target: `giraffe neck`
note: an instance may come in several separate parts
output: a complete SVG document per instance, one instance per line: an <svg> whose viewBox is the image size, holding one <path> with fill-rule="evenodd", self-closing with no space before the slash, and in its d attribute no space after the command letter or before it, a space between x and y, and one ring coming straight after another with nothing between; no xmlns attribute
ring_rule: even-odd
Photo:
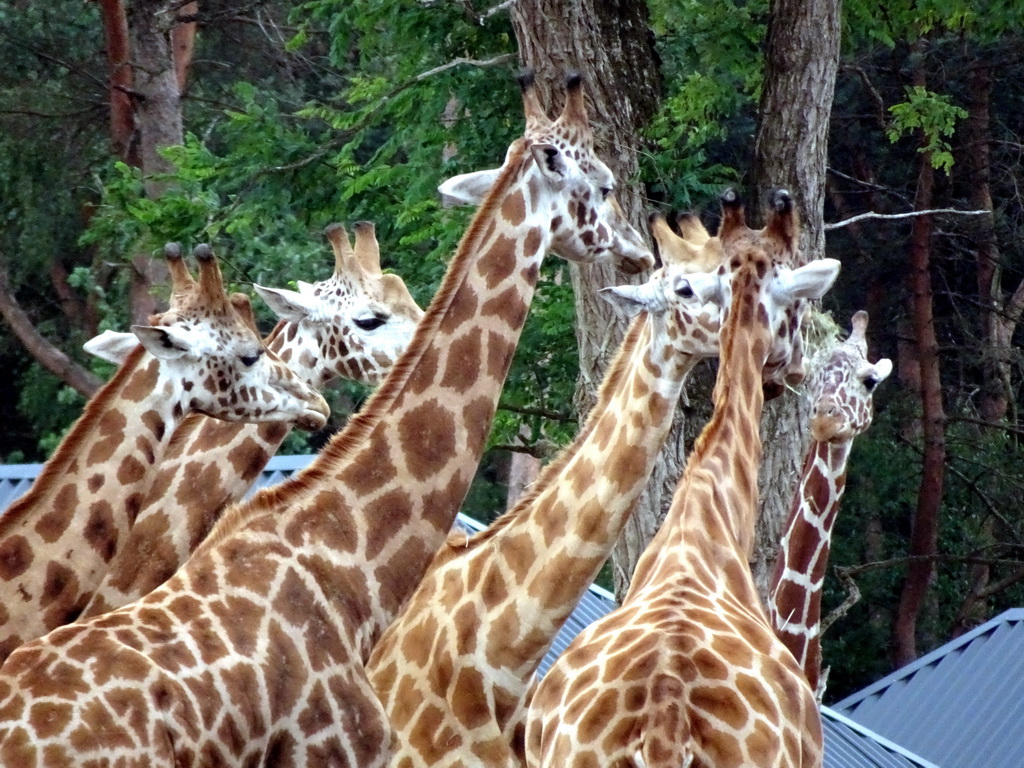
<svg viewBox="0 0 1024 768"><path fill-rule="evenodd" d="M276 526L281 530L315 513L309 541L319 538L327 556L336 557L337 543L327 543L320 533L343 515L355 538L343 555L358 569L367 588L349 596L361 606L350 605L344 617L358 616L352 628L365 659L376 638L397 612L420 579L431 557L444 541L477 467L536 285L540 264L550 241L549 203L523 177L525 147L521 143L471 224L439 290L418 327L409 347L361 412L325 447L312 465L278 487L257 495L251 502L228 513L199 551L209 550L263 512L278 510Z"/></svg>
<svg viewBox="0 0 1024 768"><path fill-rule="evenodd" d="M804 671L812 690L818 691L821 666L820 631L822 589L830 548L831 535L845 485L846 467L852 440L835 442L812 442L807 454L799 486L780 541L779 556L770 588L769 614L776 634L789 649Z"/></svg>
<svg viewBox="0 0 1024 768"><path fill-rule="evenodd" d="M641 316L632 324L600 390L598 400L575 442L548 466L528 494L514 508L470 541L454 535L431 565L431 573L413 600L421 597L435 609L444 591L438 583L446 566L462 573L484 571L483 583L474 586L474 591L507 595L507 600L483 601L484 615L475 618L488 631L500 625L513 600L519 629L515 632L489 631L486 651L490 662L506 668L487 677L505 682L511 673L522 686L511 693L521 696L551 641L602 567L643 489L672 422L685 378L698 359L670 347L663 318ZM448 594L457 601L467 596Z"/></svg>
<svg viewBox="0 0 1024 768"><path fill-rule="evenodd" d="M662 526L639 559L625 600L640 591L674 579L678 573L680 559L713 557L711 550L722 548L734 552L746 562L752 547L758 504L757 472L762 452L759 424L763 407L762 371L769 351L770 330L759 315L756 289L749 294L734 290L728 319L721 332L720 366L713 394L714 412L697 440ZM733 285L755 282L734 276Z"/></svg>
<svg viewBox="0 0 1024 768"><path fill-rule="evenodd" d="M30 490L0 518L0 544L6 568L0 578L14 583L26 602L13 611L9 605L0 615L0 656L5 657L17 644L75 619L125 540L172 435L191 397L176 379L166 374L164 366L140 347L132 351L115 376L97 392L47 463Z"/></svg>
<svg viewBox="0 0 1024 768"><path fill-rule="evenodd" d="M226 508L242 499L291 430L291 425L283 423L252 424L224 421L193 413L175 432L133 525L81 615L82 619L105 613L140 598L167 580L188 558L192 551L203 541Z"/></svg>

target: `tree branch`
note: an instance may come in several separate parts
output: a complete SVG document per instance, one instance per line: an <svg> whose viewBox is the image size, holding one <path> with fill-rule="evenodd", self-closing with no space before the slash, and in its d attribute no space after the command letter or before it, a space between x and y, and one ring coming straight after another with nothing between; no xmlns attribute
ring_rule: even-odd
<svg viewBox="0 0 1024 768"><path fill-rule="evenodd" d="M850 574L837 566L836 570L837 575L847 592L847 595L843 602L820 621L819 636L824 634L837 620L845 616L849 611L861 598L861 591Z"/></svg>
<svg viewBox="0 0 1024 768"><path fill-rule="evenodd" d="M10 287L5 259L0 258L0 313L31 356L45 368L87 398L92 396L102 384L101 380L89 371L76 363L62 351L50 343L35 327L31 320L17 302Z"/></svg>
<svg viewBox="0 0 1024 768"><path fill-rule="evenodd" d="M979 215L992 213L986 210L973 210L969 211L954 209L945 208L941 209L930 209L894 214L884 214L873 212L866 212L838 222L824 224L825 231L835 230L865 219L898 219L937 214Z"/></svg>

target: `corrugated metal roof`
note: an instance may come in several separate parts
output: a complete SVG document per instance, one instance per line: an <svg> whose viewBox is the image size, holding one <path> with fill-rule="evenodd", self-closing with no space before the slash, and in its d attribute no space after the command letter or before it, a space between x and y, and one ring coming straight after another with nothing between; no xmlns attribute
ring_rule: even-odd
<svg viewBox="0 0 1024 768"><path fill-rule="evenodd" d="M1021 712L1024 699L1024 609L1012 609L834 705L835 709L855 721L939 764L944 768L1018 768L1024 764L1024 717Z"/></svg>
<svg viewBox="0 0 1024 768"><path fill-rule="evenodd" d="M838 712L823 706L822 712L825 743L824 768L939 768L934 765L885 740L864 726L849 720ZM613 609L616 605L613 595L597 585L592 585L555 639L539 668L539 674L543 676L558 656L585 627ZM41 469L42 464L22 464L18 465L0 465L0 509L5 509L27 490ZM307 455L293 456L277 456L272 458L250 491L250 495L260 488L281 482L294 472L306 466L314 457ZM460 513L456 523L469 531L480 531L485 525Z"/></svg>

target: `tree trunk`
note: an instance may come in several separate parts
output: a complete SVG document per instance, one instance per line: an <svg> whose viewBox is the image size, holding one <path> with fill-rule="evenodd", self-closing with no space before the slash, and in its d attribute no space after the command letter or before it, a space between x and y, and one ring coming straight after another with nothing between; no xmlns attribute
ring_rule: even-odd
<svg viewBox="0 0 1024 768"><path fill-rule="evenodd" d="M629 218L642 232L646 230L641 190L630 182L638 170L639 129L654 116L660 96L660 76L650 34L646 4L611 2L604 0L521 0L511 6L511 17L523 65L536 71L540 101L552 112L561 106L564 78L568 71L579 71L585 79L589 113L598 154L606 161L618 180L616 196ZM575 408L583 416L592 406L605 371L624 334L627 323L596 295L597 289L629 281L610 266L569 266L576 302L576 327L580 360L580 373ZM680 424L675 426L653 476L613 555L617 591L623 589L639 555L662 518L684 460Z"/></svg>
<svg viewBox="0 0 1024 768"><path fill-rule="evenodd" d="M160 177L173 172L173 165L159 153L163 148L183 143L183 128L178 75L170 33L176 23L177 0L130 0L127 18L133 56L132 60L135 88L138 97L136 101L136 122L139 133L139 152L147 197L159 198L170 182ZM133 323L146 323L150 315L157 311L157 303L150 290L154 283L166 280L163 262L139 253L132 260L131 306Z"/></svg>
<svg viewBox="0 0 1024 768"><path fill-rule="evenodd" d="M931 558L937 551L939 514L943 492L945 453L945 418L943 408L937 340L934 324L932 292L929 268L931 238L933 223L930 214L913 218L910 248L909 279L910 283L912 326L920 374L921 424L923 443L922 472L917 504L911 527L910 555L922 558L910 562L900 595L893 629L893 661L898 668L917 658L916 634L917 620L931 583L934 567ZM929 153L920 153L919 173L914 210L925 210L932 206L934 171ZM923 80L923 75L916 75L914 80Z"/></svg>
<svg viewBox="0 0 1024 768"><path fill-rule="evenodd" d="M772 0L767 34L764 83L755 142L752 203L750 214L755 217L762 213L771 190L785 186L792 194L802 219L801 248L803 263L826 255L823 217L826 183L828 130L840 53L841 0L808 3L803 0ZM751 566L762 600L767 600L768 583L774 569L782 527L789 510L807 442L808 404L790 392L765 405L761 430L765 446L759 478L761 511L756 530ZM815 337L806 334L805 357L813 355Z"/></svg>
<svg viewBox="0 0 1024 768"><path fill-rule="evenodd" d="M122 0L100 0L101 12L103 22L109 74L110 104L110 125L112 145L117 156L130 165L139 167L142 162L137 153L137 144L133 141L135 134L134 106L130 95L132 87L132 72L127 18Z"/></svg>

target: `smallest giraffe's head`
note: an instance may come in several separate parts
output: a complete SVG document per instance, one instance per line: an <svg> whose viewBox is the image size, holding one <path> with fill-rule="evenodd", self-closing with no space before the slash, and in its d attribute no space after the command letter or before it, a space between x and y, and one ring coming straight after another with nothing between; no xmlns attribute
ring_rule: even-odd
<svg viewBox="0 0 1024 768"><path fill-rule="evenodd" d="M165 246L165 254L172 280L170 306L166 312L151 317L149 325L132 325L132 331L144 347L159 360L188 395L189 409L228 421L287 422L305 429L319 429L325 425L330 410L322 396L296 376L283 361L267 349L258 333L248 298L242 294L227 295L218 264L210 247L204 244L193 249L199 265L199 278L195 281L186 266L179 245L172 243Z"/></svg>
<svg viewBox="0 0 1024 768"><path fill-rule="evenodd" d="M820 355L813 366L807 389L812 408L810 422L812 439L819 442L841 442L850 441L870 427L873 416L873 395L878 385L890 375L893 366L891 360L883 358L872 364L868 360L866 333L869 315L863 310L853 314L852 331L846 340Z"/></svg>

